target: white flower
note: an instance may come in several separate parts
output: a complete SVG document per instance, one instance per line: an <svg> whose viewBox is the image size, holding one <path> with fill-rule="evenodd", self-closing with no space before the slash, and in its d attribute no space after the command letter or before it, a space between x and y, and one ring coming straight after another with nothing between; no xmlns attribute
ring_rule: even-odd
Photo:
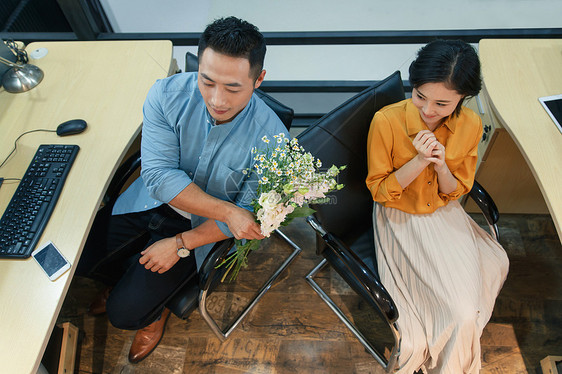
<svg viewBox="0 0 562 374"><path fill-rule="evenodd" d="M258 200L259 205L266 210L271 209L277 205L281 199L281 195L274 190L271 190L270 192L264 193L261 194Z"/></svg>

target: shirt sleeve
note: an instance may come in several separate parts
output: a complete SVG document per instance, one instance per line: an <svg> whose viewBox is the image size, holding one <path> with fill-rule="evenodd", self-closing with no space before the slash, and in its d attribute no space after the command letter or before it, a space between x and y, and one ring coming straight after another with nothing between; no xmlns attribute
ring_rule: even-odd
<svg viewBox="0 0 562 374"><path fill-rule="evenodd" d="M221 221L217 220L215 220L216 223L219 228L223 234L230 238L235 237L229 229L227 224Z"/></svg>
<svg viewBox="0 0 562 374"><path fill-rule="evenodd" d="M367 141L368 175L366 180L366 184L372 195L374 201L381 202L391 201L400 199L403 189L396 178L392 157L394 135L391 128L390 122L386 116L380 112L377 112L372 120Z"/></svg>
<svg viewBox="0 0 562 374"><path fill-rule="evenodd" d="M439 192L439 197L444 201L448 201L455 200L459 198L470 191L473 186L477 163L478 155L478 145L481 138L483 130L480 117L479 119L478 126L476 127L472 137L468 137L467 144L468 151L466 155L460 162L456 163L451 162L448 166L452 174L457 179L457 186L455 190L448 194L446 194Z"/></svg>
<svg viewBox="0 0 562 374"><path fill-rule="evenodd" d="M141 175L149 193L152 197L165 203L169 202L191 183L191 179L183 170L179 169L180 159L180 149L179 138L174 125L167 116L172 115L164 109L164 96L162 90L163 82L159 81L150 89L143 107L143 123L141 147Z"/></svg>

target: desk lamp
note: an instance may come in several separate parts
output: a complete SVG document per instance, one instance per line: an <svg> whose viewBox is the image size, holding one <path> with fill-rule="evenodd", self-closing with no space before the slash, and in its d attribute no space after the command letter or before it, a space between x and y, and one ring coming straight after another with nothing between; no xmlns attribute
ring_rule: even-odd
<svg viewBox="0 0 562 374"><path fill-rule="evenodd" d="M14 63L0 56L0 62L11 67L12 68L5 73L2 79L2 85L4 86L5 90L11 93L16 93L25 92L35 87L42 81L44 74L40 68L31 64L20 64Z"/></svg>

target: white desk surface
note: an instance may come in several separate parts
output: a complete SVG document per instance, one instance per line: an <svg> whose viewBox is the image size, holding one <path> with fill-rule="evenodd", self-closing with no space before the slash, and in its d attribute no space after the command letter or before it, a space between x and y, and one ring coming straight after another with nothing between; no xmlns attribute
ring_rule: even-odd
<svg viewBox="0 0 562 374"><path fill-rule="evenodd" d="M521 39L499 40L481 40L479 47L484 82L492 107L502 124L516 143L529 166L540 188L553 220L560 238L562 238L562 190L560 186L562 179L562 134L558 129L539 102L538 98L562 93L562 39Z"/></svg>
<svg viewBox="0 0 562 374"><path fill-rule="evenodd" d="M40 59L29 61L44 70L45 77L38 86L25 93L11 94L0 88L0 159L4 160L12 148L15 139L23 132L35 129L56 129L58 124L70 119L79 118L86 120L89 126L82 134L59 138L55 133L38 132L25 135L18 142L17 151L0 170L0 177L21 179L39 144L79 144L80 150L69 174L58 202L39 243L52 240L72 265L71 270L52 283L32 258L21 260L0 259L0 372L14 374L36 372L73 275L89 230L105 189L131 143L138 134L142 120L142 105L149 89L156 79L167 77L172 55L171 41L107 41L101 42L37 42L26 46L29 52L39 48L47 48L48 54ZM18 183L6 180L0 189L0 214L4 211Z"/></svg>

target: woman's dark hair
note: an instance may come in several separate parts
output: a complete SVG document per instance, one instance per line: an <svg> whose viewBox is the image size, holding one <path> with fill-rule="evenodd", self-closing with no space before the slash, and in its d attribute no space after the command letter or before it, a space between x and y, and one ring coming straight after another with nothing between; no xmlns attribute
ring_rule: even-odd
<svg viewBox="0 0 562 374"><path fill-rule="evenodd" d="M481 89L481 75L480 62L477 54L473 47L467 43L460 40L436 40L429 43L420 49L417 54L417 58L412 62L409 68L409 79L413 88L417 88L426 83L443 83L450 89L454 90L465 98L477 95ZM461 100L454 111L455 115L459 115L463 101Z"/></svg>
<svg viewBox="0 0 562 374"><path fill-rule="evenodd" d="M206 48L210 48L219 53L233 57L242 57L248 59L250 64L250 73L253 78L257 79L262 71L266 50L266 45L264 37L259 31L257 27L241 19L232 16L225 18L221 18L208 25L199 39L198 50L199 62L203 52Z"/></svg>

